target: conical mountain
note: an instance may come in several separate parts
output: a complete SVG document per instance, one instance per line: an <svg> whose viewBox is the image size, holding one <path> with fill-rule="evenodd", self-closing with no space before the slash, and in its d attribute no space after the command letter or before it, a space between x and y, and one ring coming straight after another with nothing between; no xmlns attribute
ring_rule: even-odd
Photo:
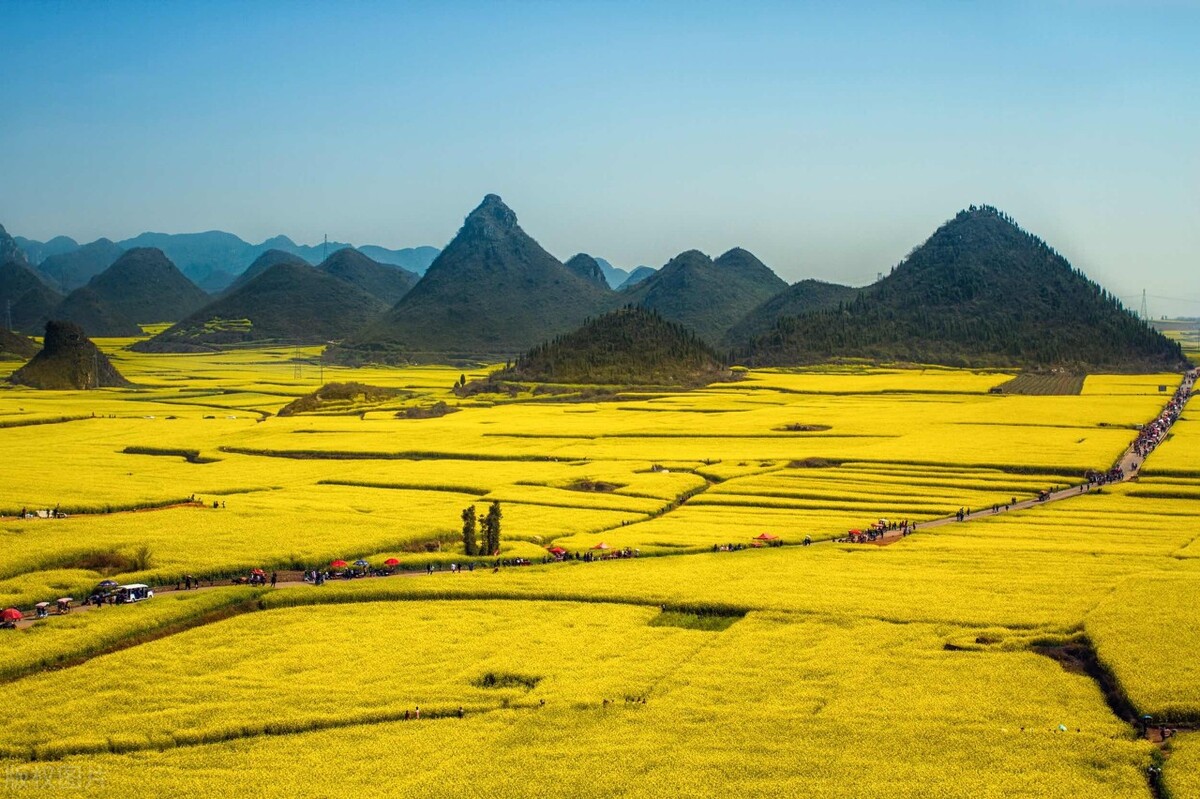
<svg viewBox="0 0 1200 799"><path fill-rule="evenodd" d="M606 289L610 287L604 271L598 260L584 253L579 253L565 263L566 268L575 274Z"/></svg>
<svg viewBox="0 0 1200 799"><path fill-rule="evenodd" d="M722 373L722 367L714 352L692 332L681 325L666 320L653 311L638 307L626 307L605 314L587 322L580 328L539 346L519 358L513 367L498 374L500 378L571 384L665 385L699 385L715 381Z"/></svg>
<svg viewBox="0 0 1200 799"><path fill-rule="evenodd" d="M310 265L298 255L279 249L269 249L258 256L242 274L235 279L223 293L227 295L236 291L273 266L280 263L286 263L298 266L305 266Z"/></svg>
<svg viewBox="0 0 1200 799"><path fill-rule="evenodd" d="M0 327L0 359L6 360L17 359L24 361L34 356L38 351L39 347L32 339Z"/></svg>
<svg viewBox="0 0 1200 799"><path fill-rule="evenodd" d="M753 309L787 287L786 283L748 251L736 247L714 261L700 251L690 250L677 256L661 269L643 281L618 293L621 304L634 304L655 310L667 319L685 325L711 345L716 345L734 325Z"/></svg>
<svg viewBox="0 0 1200 799"><path fill-rule="evenodd" d="M85 285L94 277L113 265L125 252L121 247L108 239L102 238L66 253L49 256L39 264L36 270L42 274L49 284L62 291L69 292Z"/></svg>
<svg viewBox="0 0 1200 799"><path fill-rule="evenodd" d="M11 329L31 334L40 333L53 310L62 301L62 296L45 284L26 263L23 256L18 249L15 255L10 252L9 260L0 262L0 314L7 314L11 319ZM6 317L0 315L0 325ZM4 241L0 239L0 247Z"/></svg>
<svg viewBox="0 0 1200 799"><path fill-rule="evenodd" d="M754 338L771 329L780 318L791 316L797 316L814 311L837 307L839 303L851 302L862 290L856 288L810 279L806 279L793 284L752 310L726 333L723 344L726 348L744 347Z"/></svg>
<svg viewBox="0 0 1200 799"><path fill-rule="evenodd" d="M89 281L87 286L117 314L140 324L175 321L183 318L206 303L209 297L177 269L161 250L154 248L134 248L126 252L106 270Z"/></svg>
<svg viewBox="0 0 1200 799"><path fill-rule="evenodd" d="M78 325L64 321L51 321L46 324L43 348L26 364L8 377L11 383L40 389L63 390L127 386L131 385L89 339Z"/></svg>
<svg viewBox="0 0 1200 799"><path fill-rule="evenodd" d="M845 356L957 365L1055 367L1078 369L1158 370L1179 368L1185 361L1179 346L1124 309L1113 296L1079 272L1043 241L1018 227L1013 220L993 207L970 207L942 226L887 276L845 306L782 319L741 354L752 364L798 364Z"/></svg>
<svg viewBox="0 0 1200 799"><path fill-rule="evenodd" d="M390 306L399 301L419 280L420 276L402 268L384 265L373 260L352 247L348 247L339 250L328 257L318 268L322 272L353 285Z"/></svg>
<svg viewBox="0 0 1200 799"><path fill-rule="evenodd" d="M274 265L235 291L214 301L153 338L133 344L133 350L147 352L194 351L211 350L230 345L257 343L319 344L342 338L387 310L387 305L358 288L307 265L282 262Z"/></svg>
<svg viewBox="0 0 1200 799"><path fill-rule="evenodd" d="M142 335L141 327L102 297L90 286L85 286L72 292L54 309L53 314L56 318L72 322L80 326L88 336L105 337L129 337Z"/></svg>
<svg viewBox="0 0 1200 799"><path fill-rule="evenodd" d="M571 329L603 307L611 293L569 271L518 226L515 214L495 195L488 195L466 220L454 240L440 253L418 284L380 320L361 330L331 357L351 362L369 360L389 362L455 355L504 359L550 337Z"/></svg>

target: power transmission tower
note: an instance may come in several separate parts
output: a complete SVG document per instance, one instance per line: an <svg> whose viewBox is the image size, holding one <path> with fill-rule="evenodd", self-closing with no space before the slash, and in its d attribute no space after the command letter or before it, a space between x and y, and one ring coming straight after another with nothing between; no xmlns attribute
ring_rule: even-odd
<svg viewBox="0 0 1200 799"><path fill-rule="evenodd" d="M1144 321L1148 321L1149 319L1146 290L1143 289L1140 311L1140 318Z"/></svg>

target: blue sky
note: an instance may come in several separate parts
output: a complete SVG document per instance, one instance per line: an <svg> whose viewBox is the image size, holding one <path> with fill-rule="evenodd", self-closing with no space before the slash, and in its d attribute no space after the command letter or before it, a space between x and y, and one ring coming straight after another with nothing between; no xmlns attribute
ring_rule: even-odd
<svg viewBox="0 0 1200 799"><path fill-rule="evenodd" d="M143 231L229 230L255 242L281 232L307 244L321 238L397 246L445 243L486 192L497 192L515 209L524 228L561 259L583 250L624 266L662 263L686 248L717 253L744 245L789 281L810 276L862 285L886 270L959 209L973 203L997 204L1135 307L1146 288L1152 313L1200 313L1200 4L1187 2L888 3L532 2L485 3L59 2L1 0L0 223L18 235L125 238Z"/></svg>

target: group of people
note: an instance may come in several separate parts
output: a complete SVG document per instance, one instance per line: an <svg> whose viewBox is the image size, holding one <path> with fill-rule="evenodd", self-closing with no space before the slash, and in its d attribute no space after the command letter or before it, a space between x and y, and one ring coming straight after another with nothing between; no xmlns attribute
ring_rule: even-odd
<svg viewBox="0 0 1200 799"><path fill-rule="evenodd" d="M609 550L588 550L582 553L574 552L574 559L589 562L604 560L635 558L640 556L640 549L625 547L624 548ZM570 554L563 559L572 559Z"/></svg>
<svg viewBox="0 0 1200 799"><path fill-rule="evenodd" d="M1133 451L1138 457L1145 458L1163 439L1170 428L1179 417L1190 394L1195 377L1195 372L1189 372L1157 418L1151 422L1143 426L1133 446Z"/></svg>
<svg viewBox="0 0 1200 799"><path fill-rule="evenodd" d="M871 543L883 538L890 532L899 531L902 536L907 536L915 529L915 525L906 520L894 522L883 519L868 526L866 530L851 530L845 537L835 540L839 543L852 543L856 544ZM806 536L804 545L811 545L811 539ZM960 509L959 513L963 513L966 509Z"/></svg>
<svg viewBox="0 0 1200 799"><path fill-rule="evenodd" d="M60 505L52 509L48 508L31 510L25 507L22 507L19 518L24 519L40 518L59 519L66 519L68 515L60 510Z"/></svg>

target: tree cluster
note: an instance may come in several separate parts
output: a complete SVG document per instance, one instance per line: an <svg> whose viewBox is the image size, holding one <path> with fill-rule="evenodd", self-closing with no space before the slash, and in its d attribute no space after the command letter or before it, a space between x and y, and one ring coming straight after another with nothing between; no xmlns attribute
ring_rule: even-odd
<svg viewBox="0 0 1200 799"><path fill-rule="evenodd" d="M499 501L493 501L482 520L478 519L474 504L461 511L462 535L465 554L469 556L483 555L494 556L499 553L500 545L502 512Z"/></svg>

